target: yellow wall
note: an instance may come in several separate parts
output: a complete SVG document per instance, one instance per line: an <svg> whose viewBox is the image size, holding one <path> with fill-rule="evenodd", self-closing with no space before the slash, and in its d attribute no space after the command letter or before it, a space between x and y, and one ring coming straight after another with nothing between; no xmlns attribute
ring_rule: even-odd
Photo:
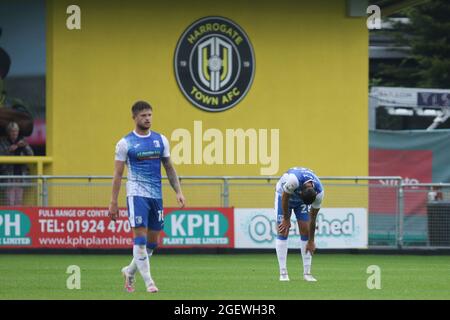
<svg viewBox="0 0 450 320"><path fill-rule="evenodd" d="M280 159L278 175L290 167L299 165L312 168L319 176L332 175L368 175L368 119L367 115L368 75L368 33L364 18L347 18L345 0L287 1L109 1L79 0L75 3L81 7L81 30L67 30L66 25L66 9L73 1L48 1L48 82L47 86L48 154L53 157L53 163L46 173L58 175L111 175L113 171L113 153L116 142L133 128L130 112L131 104L137 100L148 100L154 108L154 129L171 138L171 133L178 128L185 128L193 132L193 121L202 121L204 129L216 128L224 132L228 128L280 129ZM189 103L178 88L173 71L174 50L180 36L191 23L202 17L212 15L224 16L234 21L248 34L255 53L256 67L254 82L246 97L236 107L223 112L211 113L200 110ZM179 175L260 175L261 165L185 165L177 165Z"/></svg>

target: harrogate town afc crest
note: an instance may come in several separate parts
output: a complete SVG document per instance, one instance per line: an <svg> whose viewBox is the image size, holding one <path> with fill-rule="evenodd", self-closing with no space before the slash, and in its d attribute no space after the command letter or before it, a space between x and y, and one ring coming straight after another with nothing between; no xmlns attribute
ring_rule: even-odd
<svg viewBox="0 0 450 320"><path fill-rule="evenodd" d="M182 35L177 44L174 60L175 73L178 85L185 96L192 104L204 110L214 112L227 110L239 103L246 95L251 86L255 71L255 59L251 44L246 34L237 24L230 20L222 17L205 17L191 24Z"/></svg>

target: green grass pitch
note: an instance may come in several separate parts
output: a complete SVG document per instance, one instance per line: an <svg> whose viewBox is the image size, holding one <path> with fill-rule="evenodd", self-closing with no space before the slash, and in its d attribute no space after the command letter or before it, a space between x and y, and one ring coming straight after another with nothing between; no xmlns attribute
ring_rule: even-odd
<svg viewBox="0 0 450 320"><path fill-rule="evenodd" d="M298 300L311 299L450 299L450 256L379 255L323 254L317 253L313 259L313 274L319 281L315 283L308 283L302 280L299 254L290 251L288 258L290 282L279 282L276 254L228 254L208 255L204 254L190 255L155 254L151 259L152 275L161 291L156 294L146 293L142 279L138 274L136 292L131 294L123 291L123 280L119 269L130 261L130 255L70 255L0 254L0 299L168 299L172 300L181 299L193 300L244 299L269 300L292 299ZM66 283L69 276L66 272L68 265L78 265L81 270L81 289L67 290ZM367 289L368 272L367 267L371 265L378 265L381 270L381 289Z"/></svg>

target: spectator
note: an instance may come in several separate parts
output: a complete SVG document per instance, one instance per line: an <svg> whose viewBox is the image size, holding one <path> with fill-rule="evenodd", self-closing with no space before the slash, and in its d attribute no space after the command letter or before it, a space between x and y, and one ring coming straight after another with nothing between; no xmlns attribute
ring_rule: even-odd
<svg viewBox="0 0 450 320"><path fill-rule="evenodd" d="M0 138L0 156L33 156L33 150L23 138L19 134L19 128L18 124L14 122L10 122L6 127L6 136ZM19 178L17 179L10 179L4 182L14 184L7 188L7 205L13 206L18 205L22 205L23 199L23 189L20 185L24 180ZM24 164L2 164L0 167L0 171L1 175L11 175L20 176L29 174L29 168Z"/></svg>
<svg viewBox="0 0 450 320"><path fill-rule="evenodd" d="M437 186L433 186L429 192L428 193L428 200L431 201L442 201L443 199L443 195L441 187Z"/></svg>

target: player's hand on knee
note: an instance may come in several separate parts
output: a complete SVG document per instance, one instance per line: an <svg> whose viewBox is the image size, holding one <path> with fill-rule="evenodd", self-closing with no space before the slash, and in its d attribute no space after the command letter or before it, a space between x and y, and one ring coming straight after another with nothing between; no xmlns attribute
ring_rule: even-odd
<svg viewBox="0 0 450 320"><path fill-rule="evenodd" d="M281 223L279 224L278 229L279 233L284 236L287 236L288 233L291 225L289 220L282 219Z"/></svg>

